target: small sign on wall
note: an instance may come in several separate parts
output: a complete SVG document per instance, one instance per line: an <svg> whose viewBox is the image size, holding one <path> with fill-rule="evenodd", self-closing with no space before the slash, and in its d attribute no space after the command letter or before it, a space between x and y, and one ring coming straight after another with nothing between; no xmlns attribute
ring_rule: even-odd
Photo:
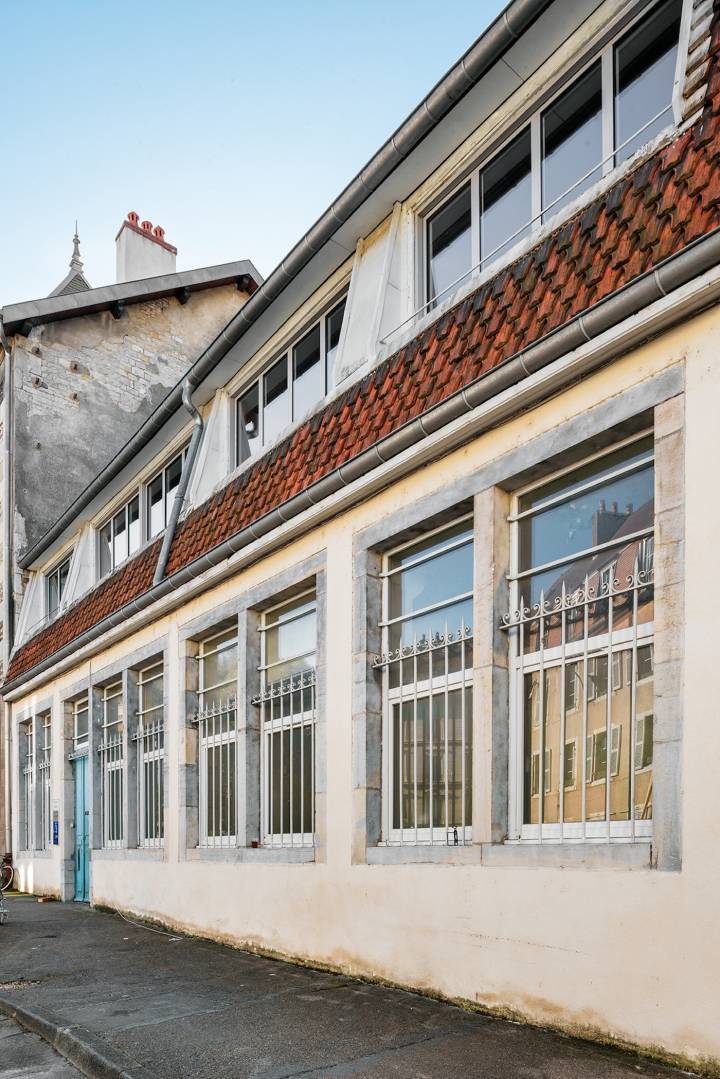
<svg viewBox="0 0 720 1079"><path fill-rule="evenodd" d="M52 827L52 845L59 845L59 816L57 810L53 810Z"/></svg>

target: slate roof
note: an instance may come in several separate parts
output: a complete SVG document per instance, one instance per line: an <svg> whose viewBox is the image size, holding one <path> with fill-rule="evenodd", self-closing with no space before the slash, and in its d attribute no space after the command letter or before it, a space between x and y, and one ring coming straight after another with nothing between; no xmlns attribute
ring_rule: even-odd
<svg viewBox="0 0 720 1079"><path fill-rule="evenodd" d="M169 576L365 450L390 433L613 292L720 224L720 0L715 4L708 92L700 119L692 127L653 154L526 255L496 275L358 383L322 409L179 524L166 570ZM157 541L18 648L11 659L6 680L15 679L149 588L160 545Z"/></svg>

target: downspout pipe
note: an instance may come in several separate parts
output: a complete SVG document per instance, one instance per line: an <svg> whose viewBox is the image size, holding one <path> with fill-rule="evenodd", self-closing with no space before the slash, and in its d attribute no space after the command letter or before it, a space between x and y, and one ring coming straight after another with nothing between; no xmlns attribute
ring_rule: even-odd
<svg viewBox="0 0 720 1079"><path fill-rule="evenodd" d="M336 469L278 507L272 510L121 607L71 641L2 686L2 694L6 695L73 654L89 643L148 608L156 601L194 580L251 544L427 437L510 387L520 384L527 377L577 349L720 264L720 230L718 226L637 278L514 355ZM688 303L673 321L677 321L696 312L703 305Z"/></svg>
<svg viewBox="0 0 720 1079"><path fill-rule="evenodd" d="M14 639L13 506L12 444L13 440L13 366L11 350L0 314L0 344L4 354L3 377L3 400L5 419L4 426L2 472L3 490L2 509L3 599L2 604L3 642L2 649L3 667L6 671ZM3 766L0 770L2 785L0 795L3 799L5 831L3 838L3 852L11 851L12 832L11 783L11 752L12 748L11 727L12 705L5 701L1 711L4 730L0 731L0 752ZM1 740L4 734L4 746Z"/></svg>
<svg viewBox="0 0 720 1079"><path fill-rule="evenodd" d="M553 0L511 0L490 26L438 83L346 187L316 222L284 258L195 362L188 375L195 390L260 317L366 201L442 121L466 94L471 90L551 4ZM76 520L80 511L106 489L108 483L124 469L178 411L181 405L182 388L179 382L131 438L37 543L22 555L18 563L26 570Z"/></svg>
<svg viewBox="0 0 720 1079"><path fill-rule="evenodd" d="M192 401L192 387L189 377L183 382L182 395L182 404L194 419L194 427L180 479L171 510L170 518L166 527L161 549L153 580L153 587L157 586L164 577L179 518L182 511L204 429L204 422L201 414Z"/></svg>

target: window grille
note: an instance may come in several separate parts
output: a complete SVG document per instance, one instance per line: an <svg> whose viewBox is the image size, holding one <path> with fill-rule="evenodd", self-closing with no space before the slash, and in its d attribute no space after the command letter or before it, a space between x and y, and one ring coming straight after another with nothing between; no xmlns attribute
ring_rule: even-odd
<svg viewBox="0 0 720 1079"><path fill-rule="evenodd" d="M510 637L513 758L515 834L527 840L594 839L625 840L652 835L653 581L654 469L652 436L644 432L517 495L512 519L513 537L512 610L501 620ZM540 792L539 761L544 760L544 784Z"/></svg>
<svg viewBox="0 0 720 1079"><path fill-rule="evenodd" d="M21 729L22 776L23 806L24 819L23 824L23 849L29 851L34 848L34 814L35 782L35 761L33 719L22 724Z"/></svg>
<svg viewBox="0 0 720 1079"><path fill-rule="evenodd" d="M316 601L314 592L305 594L266 612L260 628L261 638L260 692L252 701L261 708L261 832L263 844L272 847L313 846L314 823L316 691Z"/></svg>
<svg viewBox="0 0 720 1079"><path fill-rule="evenodd" d="M237 628L233 627L208 637L200 643L199 660L199 707L196 719L199 741L199 807L200 845L210 847L227 847L235 845L237 840L237 742L236 697L238 651Z"/></svg>
<svg viewBox="0 0 720 1079"><path fill-rule="evenodd" d="M102 691L102 737L99 749L101 772L101 799L103 847L109 848L121 847L124 837L124 712L122 690L122 685L119 681L105 687Z"/></svg>
<svg viewBox="0 0 720 1079"><path fill-rule="evenodd" d="M42 741L38 757L38 780L40 799L40 849L49 849L52 843L51 777L51 762L52 744L51 713L48 712L39 717Z"/></svg>
<svg viewBox="0 0 720 1079"><path fill-rule="evenodd" d="M137 754L137 801L138 845L144 847L162 847L164 843L164 764L165 760L164 719L164 667L161 661L141 670L138 674L138 702L137 725L134 737Z"/></svg>
<svg viewBox="0 0 720 1079"><path fill-rule="evenodd" d="M407 543L386 555L383 572L383 652L373 664L383 677L383 840L391 844L440 844L461 845L471 841L472 799L472 672L473 520L465 517L455 523L427 533L423 540Z"/></svg>

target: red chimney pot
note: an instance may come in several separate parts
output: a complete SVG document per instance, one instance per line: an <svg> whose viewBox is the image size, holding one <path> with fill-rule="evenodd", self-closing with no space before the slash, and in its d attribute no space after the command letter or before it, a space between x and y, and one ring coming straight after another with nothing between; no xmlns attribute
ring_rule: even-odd
<svg viewBox="0 0 720 1079"><path fill-rule="evenodd" d="M137 225L139 219L139 215L134 211L130 211L127 216L127 220L133 225Z"/></svg>
<svg viewBox="0 0 720 1079"><path fill-rule="evenodd" d="M145 220L141 222L141 227L144 231L148 232L152 232L152 224L149 220Z"/></svg>
<svg viewBox="0 0 720 1079"><path fill-rule="evenodd" d="M154 236L160 239L164 239L165 231L160 225L154 227L152 231Z"/></svg>

